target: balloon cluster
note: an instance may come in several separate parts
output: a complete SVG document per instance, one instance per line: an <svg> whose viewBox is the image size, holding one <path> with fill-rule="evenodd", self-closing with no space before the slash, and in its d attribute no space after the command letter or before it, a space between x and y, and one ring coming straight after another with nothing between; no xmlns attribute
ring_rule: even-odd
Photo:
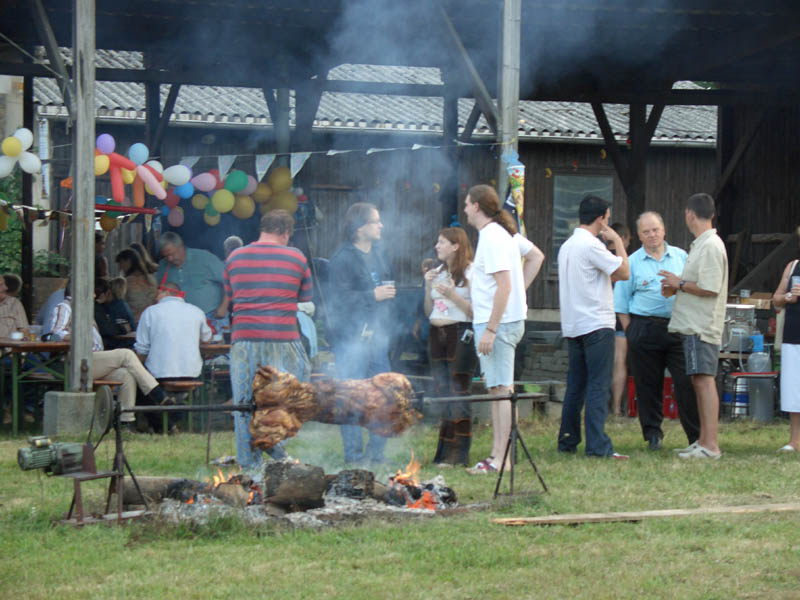
<svg viewBox="0 0 800 600"><path fill-rule="evenodd" d="M13 135L6 138L2 141L1 148L3 153L0 157L0 178L8 176L12 171L17 162L24 172L31 174L38 173L41 169L41 162L38 156L28 151L33 142L33 134L28 128L19 128Z"/></svg>

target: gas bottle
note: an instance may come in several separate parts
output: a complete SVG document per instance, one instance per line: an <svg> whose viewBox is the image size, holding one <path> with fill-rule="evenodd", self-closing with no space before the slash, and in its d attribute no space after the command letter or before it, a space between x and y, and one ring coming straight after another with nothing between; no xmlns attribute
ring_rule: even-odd
<svg viewBox="0 0 800 600"><path fill-rule="evenodd" d="M750 416L755 420L761 422L770 422L774 417L774 391L772 379L748 379L750 411ZM751 353L747 361L747 372L770 372L772 364L769 353L764 351L763 338L760 339L761 343L755 339L754 350L758 350Z"/></svg>

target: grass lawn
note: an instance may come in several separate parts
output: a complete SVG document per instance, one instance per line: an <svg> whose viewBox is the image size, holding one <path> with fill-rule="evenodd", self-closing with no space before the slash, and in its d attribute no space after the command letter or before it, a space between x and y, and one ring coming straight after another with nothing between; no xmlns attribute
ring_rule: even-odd
<svg viewBox="0 0 800 600"><path fill-rule="evenodd" d="M682 462L670 450L687 445L677 422L666 423L665 451L647 452L635 420L610 421L606 428L618 451L632 455L628 462L559 455L554 449L558 423L537 418L523 422L523 435L551 491L496 503L490 510L400 523L372 522L335 529L286 531L253 530L234 520L223 520L199 529L142 522L119 528L98 526L75 529L51 524L68 508L72 482L18 469L15 455L25 438L0 438L0 598L348 598L437 598L472 599L495 598L800 598L800 513L696 516L621 523L542 527L504 527L490 522L496 516L526 516L586 512L643 510L800 501L800 459L775 453L788 439L788 423L765 426L743 422L721 425L722 460L714 462ZM182 434L174 437L136 436L126 444L126 454L137 475L206 476L204 435ZM405 438L391 440L386 452L401 468L408 460L411 448L424 462L423 477L441 472L464 504L491 500L495 477L470 476L461 469L437 469L430 464L438 432L433 425L415 427ZM289 443L289 454L333 473L341 467L341 444L336 428L314 424ZM484 458L491 444L491 430L481 424L474 439L472 458ZM232 432L214 435L212 455L234 454ZM105 483L86 484L90 509L100 511ZM540 489L531 469L521 465L517 483L526 490ZM108 466L114 447L106 442L97 450L101 468Z"/></svg>

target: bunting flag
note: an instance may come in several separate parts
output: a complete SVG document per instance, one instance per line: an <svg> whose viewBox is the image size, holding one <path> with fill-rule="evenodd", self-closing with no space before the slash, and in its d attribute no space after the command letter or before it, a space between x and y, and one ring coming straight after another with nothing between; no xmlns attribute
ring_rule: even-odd
<svg viewBox="0 0 800 600"><path fill-rule="evenodd" d="M413 144L411 149L413 151L421 149L435 149L439 147L435 146L421 144L417 143Z"/></svg>
<svg viewBox="0 0 800 600"><path fill-rule="evenodd" d="M395 150L392 148L368 148L370 149L366 150L366 154L369 155L373 153L384 152Z"/></svg>
<svg viewBox="0 0 800 600"><path fill-rule="evenodd" d="M351 152L351 150L328 150L326 153L327 156L333 156L338 154L347 153Z"/></svg>
<svg viewBox="0 0 800 600"><path fill-rule="evenodd" d="M189 167L191 169L199 160L201 156L185 156L180 159L179 164Z"/></svg>
<svg viewBox="0 0 800 600"><path fill-rule="evenodd" d="M292 180L296 175L302 168L310 156L312 152L299 152L295 153L292 153L290 157L290 169Z"/></svg>
<svg viewBox="0 0 800 600"><path fill-rule="evenodd" d="M262 154L255 156L255 160L256 180L261 181L275 159L276 155L274 154Z"/></svg>
<svg viewBox="0 0 800 600"><path fill-rule="evenodd" d="M218 158L218 167L221 181L225 179L233 164L237 157L236 155L220 155Z"/></svg>

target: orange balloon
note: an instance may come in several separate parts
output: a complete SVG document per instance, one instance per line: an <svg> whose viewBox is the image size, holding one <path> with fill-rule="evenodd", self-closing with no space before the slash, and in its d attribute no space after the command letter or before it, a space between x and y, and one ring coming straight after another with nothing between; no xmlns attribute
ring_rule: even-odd
<svg viewBox="0 0 800 600"><path fill-rule="evenodd" d="M144 207L145 205L144 184L141 178L137 177L133 183L133 205L136 207Z"/></svg>

